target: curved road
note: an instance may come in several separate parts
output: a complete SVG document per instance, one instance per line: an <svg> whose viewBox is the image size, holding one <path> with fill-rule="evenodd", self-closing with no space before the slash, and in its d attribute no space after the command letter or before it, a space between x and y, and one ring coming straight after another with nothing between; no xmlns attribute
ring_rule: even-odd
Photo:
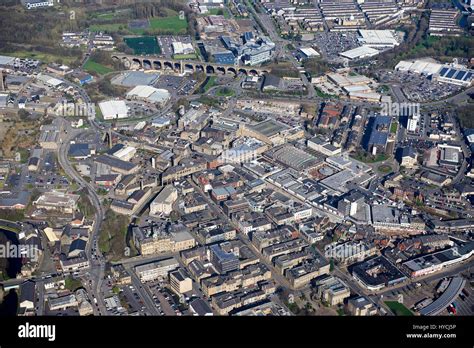
<svg viewBox="0 0 474 348"><path fill-rule="evenodd" d="M98 247L98 236L101 224L104 218L105 214L99 197L95 191L94 187L79 175L73 167L67 156L70 146L72 140L89 131L81 131L77 132L72 129L67 121L63 120L66 137L61 143L58 152L58 160L60 165L68 176L72 178L82 188L86 188L89 199L95 210L95 219L93 227L86 250L86 255L90 263L90 272L95 288L93 287L94 296L100 301L102 300L99 295L105 271L105 262ZM92 256L92 251L93 245L97 256L96 261Z"/></svg>

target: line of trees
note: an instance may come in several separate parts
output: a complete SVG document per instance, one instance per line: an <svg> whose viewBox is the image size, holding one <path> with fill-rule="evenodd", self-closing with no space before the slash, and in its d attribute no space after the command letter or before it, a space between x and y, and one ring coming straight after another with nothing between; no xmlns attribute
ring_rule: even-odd
<svg viewBox="0 0 474 348"><path fill-rule="evenodd" d="M167 15L167 9L173 10L177 12L183 11L187 12L189 10L186 6L182 1L170 0L158 0L160 1L148 2L144 2L134 3L132 7L132 17L139 19L144 18L163 17Z"/></svg>

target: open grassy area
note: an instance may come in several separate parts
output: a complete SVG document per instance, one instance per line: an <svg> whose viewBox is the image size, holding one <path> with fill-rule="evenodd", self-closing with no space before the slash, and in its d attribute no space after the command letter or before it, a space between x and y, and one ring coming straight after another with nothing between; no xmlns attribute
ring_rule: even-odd
<svg viewBox="0 0 474 348"><path fill-rule="evenodd" d="M174 57L173 58L177 60L195 59L197 59L197 55L195 54L176 54L172 56Z"/></svg>
<svg viewBox="0 0 474 348"><path fill-rule="evenodd" d="M208 76L201 86L196 92L199 93L205 93L211 88L215 86L216 86L216 76Z"/></svg>
<svg viewBox="0 0 474 348"><path fill-rule="evenodd" d="M119 260L125 256L124 252L126 247L127 228L129 224L129 220L126 216L114 213L112 210L108 210L104 221L101 227L99 238L99 247L102 253L106 256L108 260Z"/></svg>
<svg viewBox="0 0 474 348"><path fill-rule="evenodd" d="M159 18L155 18L150 20L150 27L154 33L158 32L162 32L176 34L185 34L187 30L187 21L185 18L183 19L178 15L173 15L167 17Z"/></svg>
<svg viewBox="0 0 474 348"><path fill-rule="evenodd" d="M82 284L80 280L74 279L70 277L67 277L65 280L65 286L68 290L73 291L77 290L78 288L82 287Z"/></svg>
<svg viewBox="0 0 474 348"><path fill-rule="evenodd" d="M90 73L95 73L101 75L107 74L108 73L114 71L112 68L105 66L90 59L89 59L84 66L84 70Z"/></svg>
<svg viewBox="0 0 474 348"><path fill-rule="evenodd" d="M109 20L113 20L121 17L123 18L129 16L130 16L131 9L118 9L116 10L102 12L104 11L99 11L89 12L88 14L88 18L91 19L98 19L104 21Z"/></svg>
<svg viewBox="0 0 474 348"><path fill-rule="evenodd" d="M391 124L390 131L392 134L396 134L396 133L398 129L398 123L396 122L394 122Z"/></svg>
<svg viewBox="0 0 474 348"><path fill-rule="evenodd" d="M388 173L392 171L392 167L389 165L388 165L385 164L381 165L377 168L379 172L384 173L384 174Z"/></svg>
<svg viewBox="0 0 474 348"><path fill-rule="evenodd" d="M103 32L112 33L124 30L127 30L128 28L126 23L110 23L108 24L99 24L91 25L89 29L92 32Z"/></svg>
<svg viewBox="0 0 474 348"><path fill-rule="evenodd" d="M220 9L222 8L210 8L208 12L209 15L223 15L226 19L230 18L230 14L228 10L226 8Z"/></svg>
<svg viewBox="0 0 474 348"><path fill-rule="evenodd" d="M216 96L225 97L230 97L235 95L235 93L232 89L224 87L225 88L221 88L216 92Z"/></svg>
<svg viewBox="0 0 474 348"><path fill-rule="evenodd" d="M277 64L273 63L268 66L269 70L270 69L272 74L276 76L281 78L284 77L292 77L296 78L300 76L300 74L298 70L289 62L278 62Z"/></svg>
<svg viewBox="0 0 474 348"><path fill-rule="evenodd" d="M385 301L385 303L395 315L400 316L413 316L413 313L405 306L403 304L396 301Z"/></svg>
<svg viewBox="0 0 474 348"><path fill-rule="evenodd" d="M373 163L380 162L384 161L388 159L388 157L387 155L382 153L375 156L372 155L368 153L363 153L361 152L356 154L352 157L355 159L365 163Z"/></svg>

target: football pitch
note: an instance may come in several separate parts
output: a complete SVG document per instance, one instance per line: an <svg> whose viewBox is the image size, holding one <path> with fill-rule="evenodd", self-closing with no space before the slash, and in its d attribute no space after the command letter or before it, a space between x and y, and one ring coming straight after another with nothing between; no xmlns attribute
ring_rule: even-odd
<svg viewBox="0 0 474 348"><path fill-rule="evenodd" d="M137 37L125 38L124 40L128 47L134 50L135 54L145 55L154 54L161 54L161 49L157 42L156 37L150 36L143 36L141 37Z"/></svg>

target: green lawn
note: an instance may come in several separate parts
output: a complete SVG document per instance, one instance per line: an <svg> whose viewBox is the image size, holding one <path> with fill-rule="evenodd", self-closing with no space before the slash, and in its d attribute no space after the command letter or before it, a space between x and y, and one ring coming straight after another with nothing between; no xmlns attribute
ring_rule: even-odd
<svg viewBox="0 0 474 348"><path fill-rule="evenodd" d="M235 93L232 89L228 88L221 88L216 92L216 96L225 97L230 97L235 95Z"/></svg>
<svg viewBox="0 0 474 348"><path fill-rule="evenodd" d="M396 301L385 301L385 303L395 315L400 316L413 316L413 314L407 307L400 303Z"/></svg>
<svg viewBox="0 0 474 348"><path fill-rule="evenodd" d="M174 15L176 16L172 16L160 18L155 18L150 20L150 28L155 32L163 32L177 34L185 34L187 30L187 19L181 19L179 15Z"/></svg>
<svg viewBox="0 0 474 348"><path fill-rule="evenodd" d="M97 104L95 108L96 114L95 112L96 117L99 121L103 121L104 119L101 111L99 106Z"/></svg>
<svg viewBox="0 0 474 348"><path fill-rule="evenodd" d="M126 23L112 23L110 24L101 24L91 25L89 29L92 32L103 32L112 33L117 32L122 30L127 32L128 28L128 27Z"/></svg>
<svg viewBox="0 0 474 348"><path fill-rule="evenodd" d="M373 163L380 162L384 161L388 159L388 157L386 154L380 153L382 154L377 154L375 157L372 155L368 153L358 153L353 156L353 158L362 162L367 163Z"/></svg>
<svg viewBox="0 0 474 348"><path fill-rule="evenodd" d="M207 92L208 90L216 85L216 77L214 76L210 76L205 84L202 88L204 92Z"/></svg>
<svg viewBox="0 0 474 348"><path fill-rule="evenodd" d="M210 16L211 15L218 15L221 9L223 14L223 15L226 19L230 18L230 14L228 10L226 9L216 8L212 8L208 10Z"/></svg>
<svg viewBox="0 0 474 348"><path fill-rule="evenodd" d="M69 277L65 279L65 286L68 290L73 291L74 291L79 288L82 287L82 283L79 280Z"/></svg>
<svg viewBox="0 0 474 348"><path fill-rule="evenodd" d="M390 131L392 134L396 134L396 133L398 129L398 123L396 122L394 122L391 124Z"/></svg>
<svg viewBox="0 0 474 348"><path fill-rule="evenodd" d="M100 75L103 75L108 73L114 71L113 69L96 62L90 59L89 59L84 66L84 70L90 73L96 73Z"/></svg>
<svg viewBox="0 0 474 348"><path fill-rule="evenodd" d="M173 58L179 60L193 59L197 59L197 58L196 54L177 54L173 55Z"/></svg>
<svg viewBox="0 0 474 348"><path fill-rule="evenodd" d="M389 165L383 164L378 167L379 172L384 173L388 173L392 171L392 167Z"/></svg>

